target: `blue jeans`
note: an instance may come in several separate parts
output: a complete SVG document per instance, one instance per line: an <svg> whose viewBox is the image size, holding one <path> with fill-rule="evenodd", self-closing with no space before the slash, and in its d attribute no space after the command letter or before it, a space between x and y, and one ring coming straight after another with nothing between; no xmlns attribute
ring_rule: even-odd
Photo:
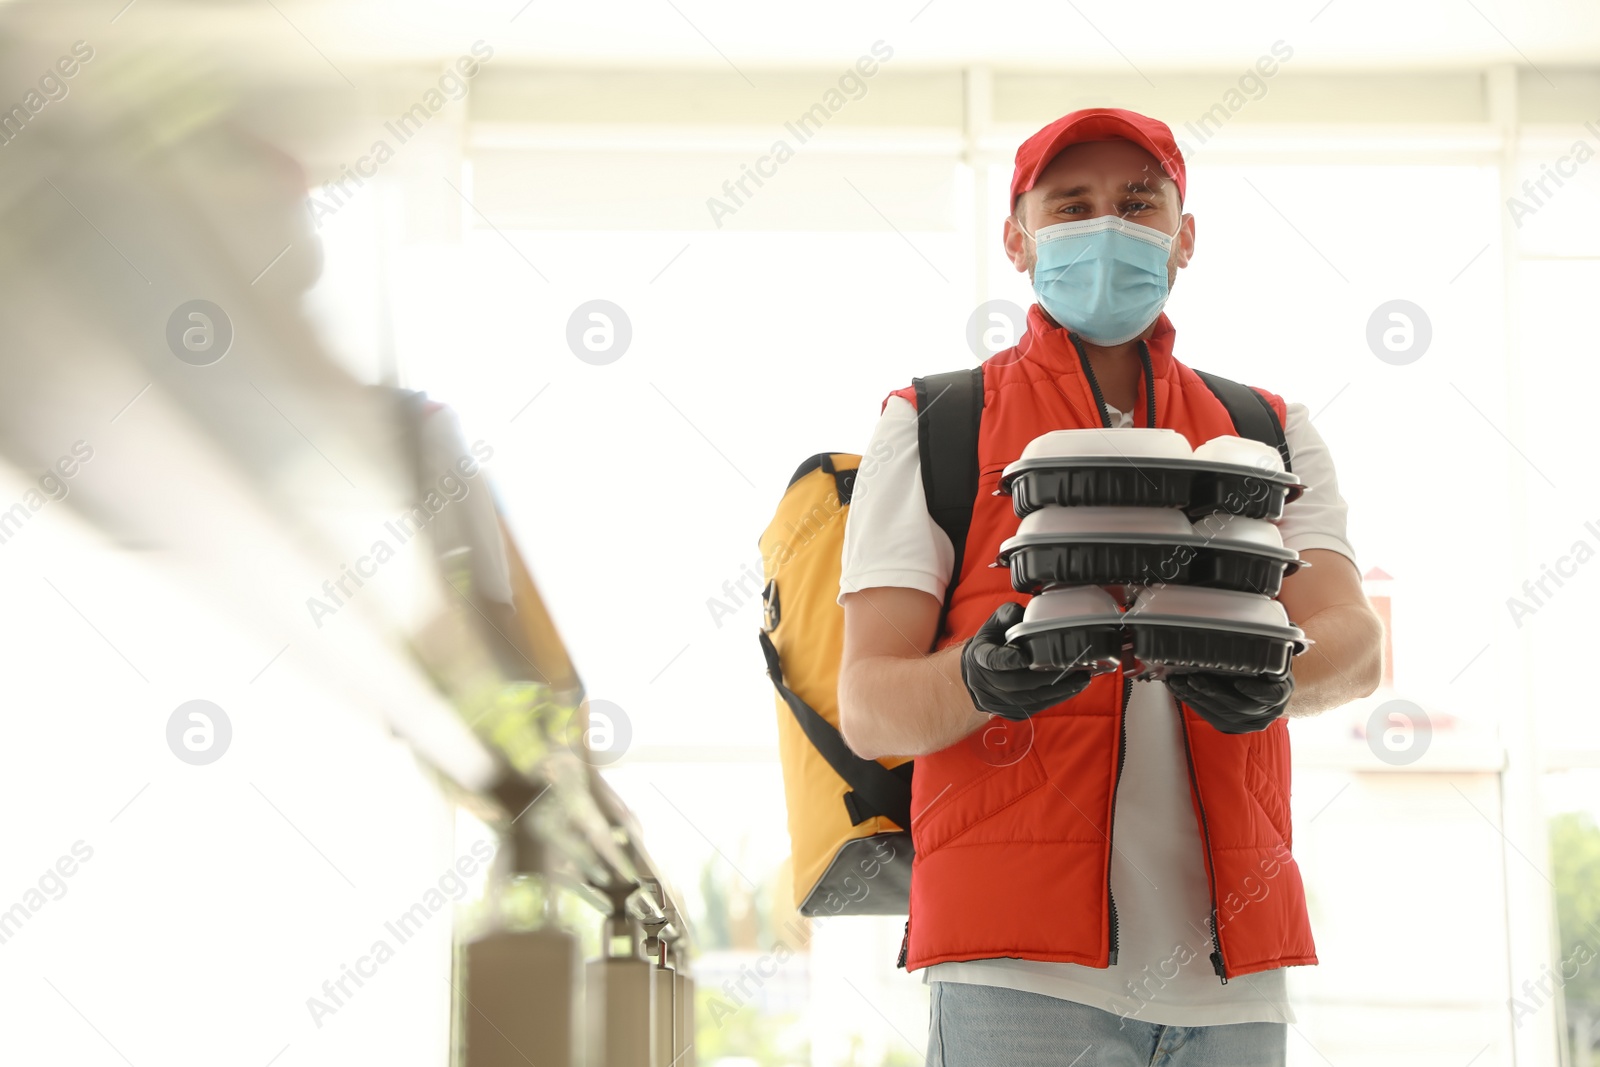
<svg viewBox="0 0 1600 1067"><path fill-rule="evenodd" d="M939 981L930 983L931 1015L926 1067L1169 1067L1281 1067L1285 1063L1287 1024L1265 1022L1199 1026L1162 1025L1132 1020L1088 1005L1024 991L966 983Z"/></svg>

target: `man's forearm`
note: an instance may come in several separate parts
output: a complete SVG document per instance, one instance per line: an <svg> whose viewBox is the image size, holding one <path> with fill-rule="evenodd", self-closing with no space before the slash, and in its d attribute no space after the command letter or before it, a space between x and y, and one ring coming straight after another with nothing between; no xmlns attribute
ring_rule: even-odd
<svg viewBox="0 0 1600 1067"><path fill-rule="evenodd" d="M976 709L961 676L962 645L958 643L925 657L874 656L854 662L841 680L839 699L848 744L862 757L919 756L946 748L988 722L991 716Z"/></svg>
<svg viewBox="0 0 1600 1067"><path fill-rule="evenodd" d="M1372 611L1359 606L1342 604L1326 608L1297 624L1315 644L1294 658L1292 666L1296 689L1285 712L1290 716L1310 716L1338 707L1374 692L1382 676L1382 623Z"/></svg>

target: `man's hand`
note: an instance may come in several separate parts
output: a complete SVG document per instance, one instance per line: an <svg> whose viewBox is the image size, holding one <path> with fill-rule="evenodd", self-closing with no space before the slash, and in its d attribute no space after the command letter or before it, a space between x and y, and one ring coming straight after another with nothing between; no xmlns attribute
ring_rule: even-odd
<svg viewBox="0 0 1600 1067"><path fill-rule="evenodd" d="M1068 672L1032 670L1023 649L1006 644L1005 632L1024 617L1023 605L1008 601L999 607L964 646L961 659L961 674L976 708L1017 722L1077 695L1087 687L1093 676L1088 668Z"/></svg>
<svg viewBox="0 0 1600 1067"><path fill-rule="evenodd" d="M1293 694L1295 685L1292 670L1287 670L1281 675L1248 676L1206 671L1183 672L1167 676L1166 685L1175 697L1190 706L1218 731L1229 734L1241 734L1263 730L1284 713Z"/></svg>

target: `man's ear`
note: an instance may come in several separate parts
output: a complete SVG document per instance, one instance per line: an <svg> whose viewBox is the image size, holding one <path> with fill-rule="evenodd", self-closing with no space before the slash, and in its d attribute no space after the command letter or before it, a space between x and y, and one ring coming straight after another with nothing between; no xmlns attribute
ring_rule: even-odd
<svg viewBox="0 0 1600 1067"><path fill-rule="evenodd" d="M1003 229L1003 246L1016 271L1020 273L1028 270L1028 239L1017 224L1017 214L1006 217Z"/></svg>
<svg viewBox="0 0 1600 1067"><path fill-rule="evenodd" d="M1175 264L1180 268L1186 267L1193 257L1195 246L1195 220L1193 214L1183 214L1176 242L1176 253Z"/></svg>

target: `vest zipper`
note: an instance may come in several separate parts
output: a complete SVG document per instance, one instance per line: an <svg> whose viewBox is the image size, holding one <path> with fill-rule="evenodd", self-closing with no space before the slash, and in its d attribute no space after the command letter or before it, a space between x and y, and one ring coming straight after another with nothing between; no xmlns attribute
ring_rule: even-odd
<svg viewBox="0 0 1600 1067"><path fill-rule="evenodd" d="M1214 902L1208 920L1213 943L1216 947L1210 956L1214 971L1220 979L1223 985L1227 985L1227 979L1224 972L1223 960L1220 949L1220 940L1217 931L1217 914Z"/></svg>
<svg viewBox="0 0 1600 1067"><path fill-rule="evenodd" d="M905 926L905 930L896 966L900 969L904 968L907 960L909 944L909 934L910 918L908 916Z"/></svg>
<svg viewBox="0 0 1600 1067"><path fill-rule="evenodd" d="M1114 779L1107 832L1108 846L1111 842L1114 829L1114 812L1117 792L1126 757L1126 714L1133 682L1132 676L1124 672L1122 679L1122 693L1119 711L1119 742L1117 768ZM1119 923L1113 894L1111 888L1111 859L1108 853L1107 878L1107 888L1109 911L1109 950L1108 967L1117 964Z"/></svg>
<svg viewBox="0 0 1600 1067"><path fill-rule="evenodd" d="M1228 984L1217 925L1217 902L1214 873L1214 863L1208 825L1200 795L1190 743L1188 722L1184 715L1181 703L1175 701L1183 731L1185 751L1188 769L1200 818L1206 857L1210 911L1208 917L1208 927L1214 948L1209 957L1216 975L1220 978L1223 985Z"/></svg>
<svg viewBox="0 0 1600 1067"><path fill-rule="evenodd" d="M1107 831L1108 845L1113 841L1115 802L1126 755L1126 716L1133 680L1125 668L1122 679L1123 684L1119 712L1119 740L1117 770L1114 780ZM1104 397L1091 365L1076 333L1069 330L1068 337L1074 348L1096 404L1098 415L1103 428L1110 428L1111 424ZM1111 883L1111 862L1108 858L1106 879L1108 906L1108 967L1117 964L1119 923ZM1153 377L1149 370L1147 350L1141 341L1141 361L1147 369L1148 409L1147 420L1152 427L1155 423Z"/></svg>

